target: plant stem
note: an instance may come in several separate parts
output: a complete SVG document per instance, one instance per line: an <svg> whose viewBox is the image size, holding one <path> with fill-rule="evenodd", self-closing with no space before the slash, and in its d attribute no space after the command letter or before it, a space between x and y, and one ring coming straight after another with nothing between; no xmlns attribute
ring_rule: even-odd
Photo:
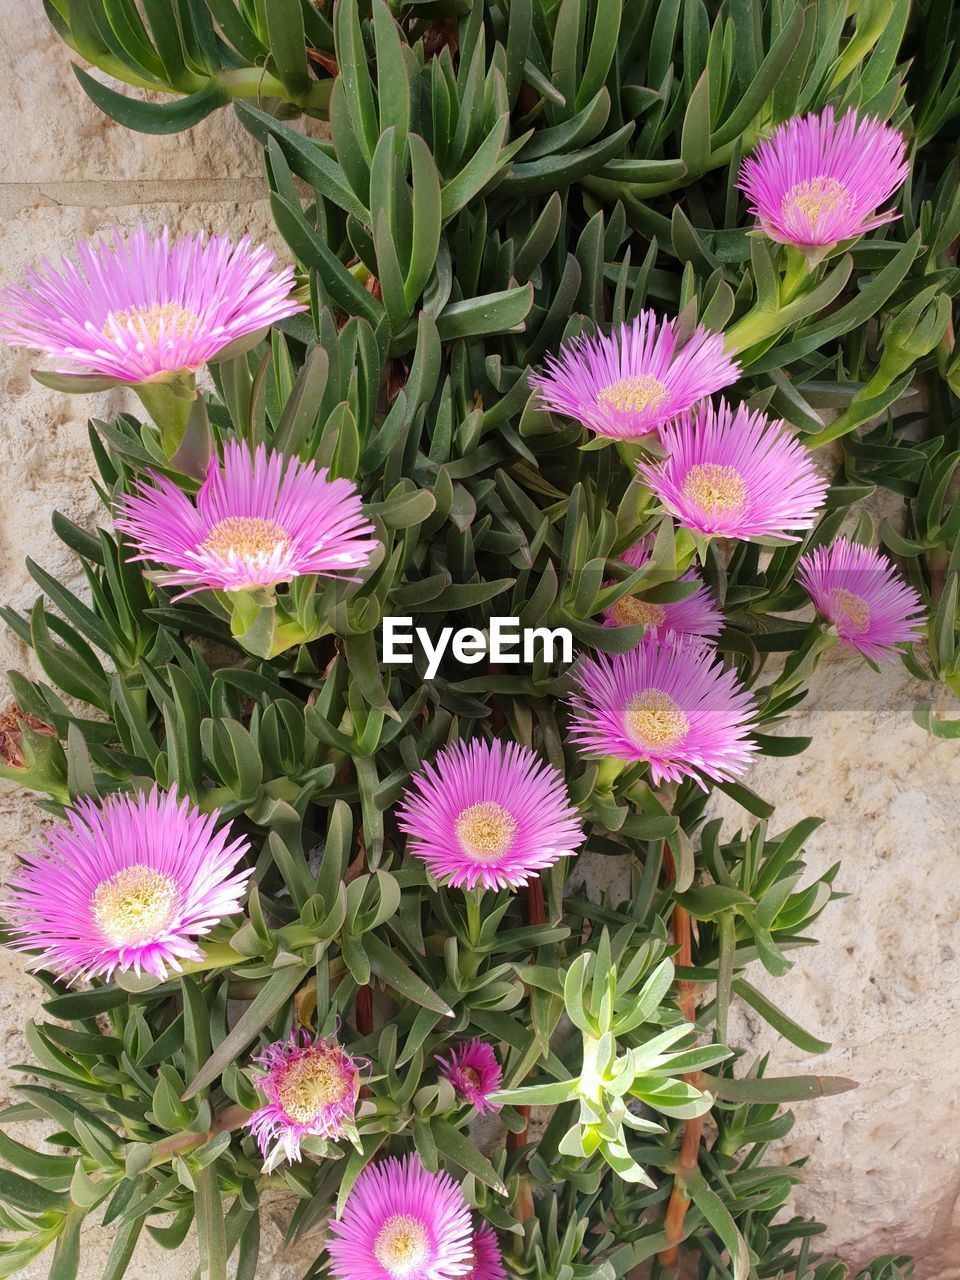
<svg viewBox="0 0 960 1280"><path fill-rule="evenodd" d="M691 1200L682 1191L683 1173L697 1167L699 1150L703 1127L703 1116L686 1120L674 1178L674 1184L663 1224L669 1247L659 1253L658 1258L662 1265L676 1268L679 1252L679 1244L683 1237L684 1220ZM671 927L677 948L676 965L687 967L692 966L692 927L690 914L682 907L674 904ZM696 985L682 979L678 984L679 990L677 1003L685 1019L693 1025L696 1020ZM670 849L665 849L665 863L668 873L675 876L675 867ZM683 1078L694 1083L698 1076L694 1073Z"/></svg>
<svg viewBox="0 0 960 1280"><path fill-rule="evenodd" d="M153 1145L153 1154L148 1167L153 1168L178 1155L200 1147L221 1133L234 1130L240 1127L252 1113L246 1108L238 1104L232 1104L216 1114L210 1128L200 1133L186 1132L174 1135Z"/></svg>

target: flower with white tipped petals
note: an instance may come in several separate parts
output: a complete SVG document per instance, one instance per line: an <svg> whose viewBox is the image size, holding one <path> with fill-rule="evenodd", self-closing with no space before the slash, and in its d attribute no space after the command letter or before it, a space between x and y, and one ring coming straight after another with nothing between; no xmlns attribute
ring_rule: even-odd
<svg viewBox="0 0 960 1280"><path fill-rule="evenodd" d="M843 647L860 653L873 662L891 659L901 647L922 638L926 614L918 592L903 581L888 559L876 550L840 537L828 546L821 546L799 559L797 579L813 600L817 610L833 624Z"/></svg>
<svg viewBox="0 0 960 1280"><path fill-rule="evenodd" d="M578 420L601 436L629 440L649 435L705 397L736 381L740 371L737 361L725 349L723 336L699 327L681 347L673 319L659 320L654 311L642 311L631 323L618 326L610 336L582 336L564 344L558 355L546 357L544 371L531 379L547 409Z"/></svg>
<svg viewBox="0 0 960 1280"><path fill-rule="evenodd" d="M195 371L239 340L254 337L275 322L307 309L290 295L294 268L273 271L274 253L263 246L253 247L246 235L236 246L223 236L185 235L171 243L167 228L154 240L141 223L126 241L115 226L112 244L104 240L77 244L77 264L64 257L57 269L44 259L39 270L27 269L24 284L12 284L0 291L0 338L9 344L37 350L56 359L58 373L100 375L116 382L138 384Z"/></svg>

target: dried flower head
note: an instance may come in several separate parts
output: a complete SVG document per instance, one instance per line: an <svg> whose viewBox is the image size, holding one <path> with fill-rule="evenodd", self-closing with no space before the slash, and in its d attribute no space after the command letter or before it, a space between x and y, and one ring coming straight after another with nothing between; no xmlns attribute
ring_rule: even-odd
<svg viewBox="0 0 960 1280"><path fill-rule="evenodd" d="M264 1072L257 1085L270 1101L251 1115L247 1125L256 1138L268 1172L283 1160L300 1161L302 1138L312 1136L335 1140L344 1136L353 1121L359 1089L359 1063L348 1054L335 1039L313 1039L305 1029L293 1031L287 1040L275 1042L253 1060Z"/></svg>

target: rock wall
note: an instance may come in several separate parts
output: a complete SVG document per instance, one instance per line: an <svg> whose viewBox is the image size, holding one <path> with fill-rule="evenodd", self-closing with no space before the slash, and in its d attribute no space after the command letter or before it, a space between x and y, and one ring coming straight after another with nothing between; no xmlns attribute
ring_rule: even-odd
<svg viewBox="0 0 960 1280"><path fill-rule="evenodd" d="M814 745L799 759L761 761L748 781L778 806L777 828L813 812L827 820L808 845L812 873L841 859L838 885L851 896L830 907L818 924L819 947L799 953L794 973L776 983L751 975L802 1024L835 1046L825 1055L809 1060L777 1040L747 1010L732 1029L736 1039L758 1053L774 1043L774 1068L850 1075L862 1084L858 1092L798 1108L798 1124L783 1150L783 1160L809 1156L806 1185L796 1195L796 1209L828 1222L824 1245L855 1266L882 1252L912 1252L918 1257L917 1280L960 1280L960 1158L957 1153L960 1022L958 813L960 809L960 760L955 746L931 739L911 723L910 710L922 690L897 666L877 676L859 662L837 658L825 662L790 731L813 735ZM22 261L69 251L75 240L143 219L151 229L249 231L255 238L275 242L257 150L227 110L183 134L160 138L133 134L107 120L83 95L70 69L70 54L49 30L39 0L0 0L0 75L6 88L0 107L4 154L0 190L0 283L17 275ZM0 347L0 455L5 499L0 510L0 601L22 609L37 595L22 562L27 554L73 586L79 575L49 528L53 509L90 524L96 512L85 426L87 416L110 416L123 405L119 394L66 399L31 382L29 356ZM38 1007L38 987L23 974L21 961L0 952L0 1106L11 1101L12 1064L29 1059L20 1026ZM40 820L29 798L0 783L0 879L10 872L15 851L29 841ZM316 1249L281 1253L283 1209L271 1207L265 1215L264 1280L286 1280L302 1273ZM191 1269L183 1255L169 1256L145 1238L130 1273L131 1280L176 1280ZM83 1280L102 1275L110 1234L91 1228L84 1238ZM0 633L0 669L29 667L27 655L8 630ZM40 1257L22 1277L45 1277L50 1258Z"/></svg>

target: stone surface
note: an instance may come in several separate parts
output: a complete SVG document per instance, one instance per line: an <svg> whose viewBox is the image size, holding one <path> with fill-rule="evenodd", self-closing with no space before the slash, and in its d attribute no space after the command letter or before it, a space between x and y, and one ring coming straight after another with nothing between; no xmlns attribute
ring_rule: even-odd
<svg viewBox="0 0 960 1280"><path fill-rule="evenodd" d="M789 732L812 734L814 745L799 759L761 761L750 778L751 786L778 803L777 829L813 812L827 820L808 845L811 875L840 859L838 886L851 896L830 906L816 927L820 946L800 953L793 973L777 982L750 975L799 1022L835 1045L825 1056L806 1058L775 1037L748 1011L737 1014L732 1039L758 1053L773 1045L775 1069L843 1074L861 1082L858 1092L797 1108L797 1125L781 1154L785 1161L808 1155L806 1182L795 1198L796 1208L828 1223L824 1245L855 1266L882 1252L912 1252L918 1257L917 1280L960 1280L960 1165L957 1152L960 1014L957 922L960 886L955 834L960 798L960 765L955 747L932 740L911 723L910 710L923 691L897 666L877 676L856 660L835 656L825 661ZM69 68L71 54L51 35L38 0L0 0L0 62L8 89L0 108L5 150L4 180L0 185L0 283L16 274L21 260L68 251L76 239L142 218L152 227L228 229L276 242L260 177L260 155L227 110L185 134L159 138L132 134L106 120L83 95ZM85 430L88 415L112 415L124 404L119 394L70 400L40 388L29 379L30 358L0 349L0 455L5 499L0 510L0 600L24 609L37 594L23 564L25 555L77 586L76 566L51 534L50 515L55 508L88 525L98 517ZM12 1064L28 1059L21 1024L38 1009L38 991L17 959L0 952L0 1106L11 1100ZM30 799L0 788L0 880L42 821ZM303 1273L317 1249L309 1244L292 1256L281 1251L285 1206L271 1204L265 1212L263 1280L283 1280ZM189 1274L193 1261L143 1241L129 1274L133 1280L170 1280ZM110 1236L91 1226L85 1234L81 1280L101 1276ZM29 666L20 644L6 629L0 632L0 668ZM50 1259L41 1257L21 1274L31 1280L46 1275ZM738 824L744 817L730 805L723 810Z"/></svg>

